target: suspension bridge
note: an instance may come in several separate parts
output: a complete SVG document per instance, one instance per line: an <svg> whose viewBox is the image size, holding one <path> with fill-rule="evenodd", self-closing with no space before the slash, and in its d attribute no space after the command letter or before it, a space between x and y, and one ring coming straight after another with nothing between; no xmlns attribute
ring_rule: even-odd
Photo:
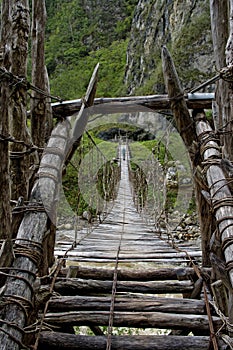
<svg viewBox="0 0 233 350"><path fill-rule="evenodd" d="M216 219L217 229L213 232L202 227L202 250L192 242L175 239L171 232L160 228L156 223L148 219L143 203L135 203L134 187L130 177L130 145L123 142L119 144L116 160L118 172L112 171L114 187L110 186L109 173L102 178L102 188L106 193L106 184L115 194L108 197L110 207L98 223L96 221L86 230L76 222L68 240L63 238L55 228L60 181L64 168L71 160L81 142L94 100L97 78L98 65L93 74L85 96L80 102L79 113L66 118L55 127L44 151L28 202L16 206L15 214L24 214L16 238L2 242L1 257L9 261L0 270L2 277L0 335L2 349L71 349L144 350L149 349L168 350L206 349L223 350L232 349L232 240L231 231L233 218L231 196L227 179L221 171L219 147L200 109L196 110L192 121L172 67L168 81L175 82L169 92L169 103L186 146L190 153L190 158L196 165L191 146L200 147L202 174L206 174L205 185L200 190L206 203L199 199L203 207L208 206ZM111 107L122 109L129 102L121 100L115 103L110 101ZM92 335L77 334L82 325L90 329ZM192 139L194 122L196 126L195 134L199 143ZM138 100L129 106L138 110ZM84 173L85 181L89 186L88 178ZM213 252L210 263L210 245ZM94 196L89 187L89 196ZM101 151L94 142L94 148ZM95 107L91 114L97 113ZM143 104L149 102L143 98ZM116 174L120 174L116 183Z"/></svg>
<svg viewBox="0 0 233 350"><path fill-rule="evenodd" d="M66 277L58 279L54 286L54 291L61 296L50 299L44 322L58 328L61 332L43 332L40 342L43 349L52 349L58 346L61 341L67 349L90 349L94 348L103 349L172 349L208 349L210 327L204 299L198 301L196 297L200 291L200 278L192 265L201 263L201 252L198 247L189 243L169 241L161 231L155 231L154 226L148 225L136 209L133 199L132 190L132 185L129 180L129 151L127 145L121 144L118 151L121 173L117 197L110 212L102 223L95 227L87 233L80 231L71 248L69 241L56 241L55 255L59 259L65 258L67 269ZM64 335L64 329L71 329L75 326L89 326L97 336ZM150 329L146 335L122 336L113 335L114 327L124 327L128 329L128 334L137 333L136 329ZM213 311L211 317L214 327L220 327L222 323L220 318ZM107 336L101 330L99 326L107 327ZM204 273L208 276L210 270L206 268ZM157 335L165 329L164 335Z"/></svg>

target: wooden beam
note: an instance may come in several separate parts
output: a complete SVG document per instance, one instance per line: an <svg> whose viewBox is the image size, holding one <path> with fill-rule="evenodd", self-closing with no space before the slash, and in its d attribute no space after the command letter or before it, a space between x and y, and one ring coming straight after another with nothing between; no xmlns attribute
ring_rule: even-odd
<svg viewBox="0 0 233 350"><path fill-rule="evenodd" d="M151 110L152 111L157 111L170 110L171 108L170 101L168 95L151 95L147 96L130 96L126 97L106 98L95 98L93 102L94 106L88 109L90 114L102 114L123 113L127 112L130 113L143 111L147 112ZM72 115L80 110L83 100L81 99L70 101L65 101L61 103L53 103L52 105L54 117L67 117ZM193 94L192 99L189 99L188 96L185 96L185 100L189 109L200 108L211 109L212 103L214 96L213 94Z"/></svg>

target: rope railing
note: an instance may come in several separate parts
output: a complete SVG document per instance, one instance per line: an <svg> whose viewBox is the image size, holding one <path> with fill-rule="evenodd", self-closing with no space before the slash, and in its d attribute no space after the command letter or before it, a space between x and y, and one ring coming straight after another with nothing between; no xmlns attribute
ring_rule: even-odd
<svg viewBox="0 0 233 350"><path fill-rule="evenodd" d="M86 230L92 231L96 225L104 220L107 214L113 206L117 191L117 185L119 180L120 164L117 160L117 156L118 152L117 148L117 144L113 144L111 152L109 154L109 146L101 143L97 144L97 143L92 135L89 131L85 131L84 135L81 140L76 152L71 160L70 165L67 169L66 173L70 182L70 190L66 187L66 183L64 183L64 188L66 195L70 197L73 214L69 210L68 217L68 221L70 215L74 215L75 236L78 237L79 231L83 233ZM63 207L61 207L58 212L62 214Z"/></svg>

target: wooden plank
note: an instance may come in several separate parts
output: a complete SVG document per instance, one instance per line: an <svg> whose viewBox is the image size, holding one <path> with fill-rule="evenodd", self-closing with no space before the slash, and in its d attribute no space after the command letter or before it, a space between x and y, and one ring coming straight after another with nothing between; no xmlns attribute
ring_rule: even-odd
<svg viewBox="0 0 233 350"><path fill-rule="evenodd" d="M150 263L148 262L155 263L164 265L168 265L170 266L176 264L182 266L184 266L191 262L190 261L189 259L182 258L184 259L177 258L175 259L162 259L144 258L132 259L127 258L123 259L119 259L119 263L125 264L128 263ZM64 252L59 252L62 254L58 255L57 255L55 250L55 256L58 258L63 258L66 260L70 260L72 264L72 262L81 262L79 263L86 262L95 263L100 264L98 263L104 264L111 263L111 264L115 262L115 258L79 258L75 256L70 258L68 257L64 258ZM199 261L201 260L199 259L194 259Z"/></svg>
<svg viewBox="0 0 233 350"><path fill-rule="evenodd" d="M129 113L143 111L148 112L148 108L155 111L162 110L167 110L171 108L169 99L168 95L153 95L149 96L131 96L127 97L107 98L94 98L94 107L90 108L90 113L93 114L103 113L107 114L118 113L125 113L126 109ZM65 101L61 103L53 103L52 106L54 114L59 116L66 117L70 116L79 111L82 103L82 99L78 99L73 101ZM209 98L202 99L188 100L187 97L185 98L187 105L189 109L200 108L211 109L213 96L209 94Z"/></svg>
<svg viewBox="0 0 233 350"><path fill-rule="evenodd" d="M140 281L171 280L175 280L179 279L179 276L187 276L191 278L195 278L195 272L193 268L184 267L176 268L160 268L150 269L146 268L144 269L140 268L134 269L129 269L119 268L117 273L118 277L118 280L132 280ZM88 279L100 279L113 280L114 269L100 268L89 267L77 266L69 266L67 278L69 274L73 277ZM204 269L203 272L210 274L211 269Z"/></svg>
<svg viewBox="0 0 233 350"><path fill-rule="evenodd" d="M193 283L189 281L157 281L153 282L125 281L118 281L117 286L117 291L119 292L146 293L150 294L173 293L180 293L191 292L193 289ZM111 293L112 289L112 281L87 280L75 278L70 279L66 279L62 282L61 280L55 284L54 290L59 293L63 295L75 295L81 293L85 293L85 295L92 293ZM45 290L49 288L44 286Z"/></svg>
<svg viewBox="0 0 233 350"><path fill-rule="evenodd" d="M184 336L186 337L178 336L139 335L139 336L111 336L112 350L154 350L206 350L209 346L209 336ZM72 335L56 332L42 332L40 338L38 350L91 350L95 349L102 350L106 350L107 337L103 336L92 336ZM224 342L219 340L219 350L226 350L227 346Z"/></svg>
<svg viewBox="0 0 233 350"><path fill-rule="evenodd" d="M209 331L209 323L208 316L203 315L183 314L178 314L155 312L148 312L144 313L136 312L122 312L116 311L114 314L113 326L116 327L150 328L171 329L183 329L196 330ZM89 324L103 326L108 326L109 320L109 311L90 311L80 311L47 313L44 321L54 326L69 325L76 326ZM222 324L221 318L213 316L212 318L216 331Z"/></svg>
<svg viewBox="0 0 233 350"><path fill-rule="evenodd" d="M114 310L117 311L152 312L156 311L163 312L175 313L200 314L205 314L205 305L204 301L198 300L174 298L160 298L158 297L148 298L145 296L140 296L140 298L116 296L115 302L115 306ZM48 308L49 312L57 312L85 310L86 311L91 310L110 311L111 297L75 296L68 296L66 297L61 297L50 299Z"/></svg>
<svg viewBox="0 0 233 350"><path fill-rule="evenodd" d="M143 252L136 251L136 252L120 253L119 255L119 259L133 259L137 260L150 259L164 259L183 258L187 258L187 254L183 252L157 253ZM67 255L70 257L84 258L109 259L107 258L114 259L116 258L116 251L114 252L109 252L102 250L100 250L96 252L81 251L77 250L72 250L74 251L70 251ZM202 253L199 251L195 252L189 252L190 257L201 257ZM64 254L65 249L62 251L56 251L57 256L58 255L62 255L63 252Z"/></svg>

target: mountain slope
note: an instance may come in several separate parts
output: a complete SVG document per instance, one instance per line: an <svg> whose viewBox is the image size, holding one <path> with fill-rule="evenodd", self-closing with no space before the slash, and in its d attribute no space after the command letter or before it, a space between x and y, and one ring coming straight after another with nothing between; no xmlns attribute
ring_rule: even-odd
<svg viewBox="0 0 233 350"><path fill-rule="evenodd" d="M61 0L47 0L48 18L47 28L46 61L50 77L52 93L66 99L78 98L84 94L92 71L97 62L100 61L100 70L97 96L112 96L130 94L143 94L164 93L164 88L160 56L161 45L166 44L171 51L180 75L185 87L189 88L212 76L214 69L214 63L212 57L212 48L209 11L209 4L204 0L116 0L70 0L65 2Z"/></svg>

